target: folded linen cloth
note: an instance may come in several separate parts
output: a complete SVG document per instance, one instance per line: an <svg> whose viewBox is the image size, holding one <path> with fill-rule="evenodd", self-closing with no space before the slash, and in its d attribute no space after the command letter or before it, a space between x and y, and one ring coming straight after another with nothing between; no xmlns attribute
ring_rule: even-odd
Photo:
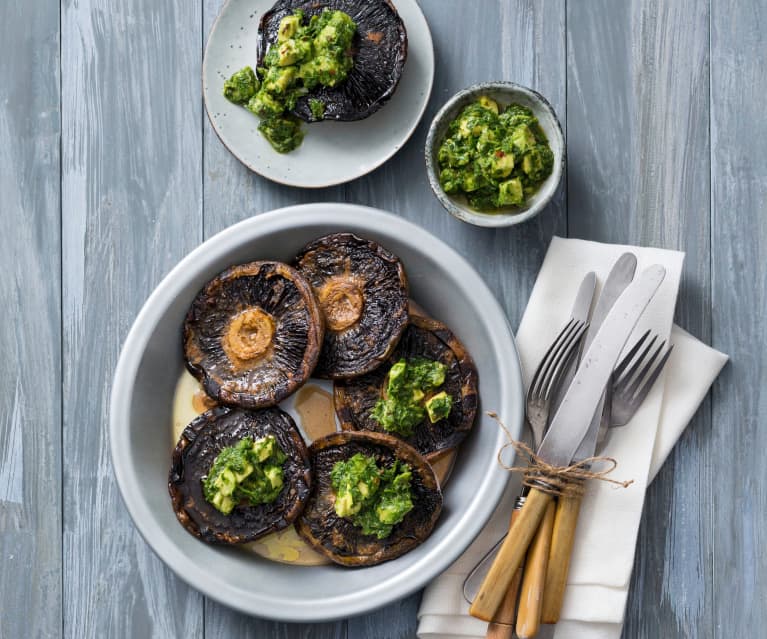
<svg viewBox="0 0 767 639"><path fill-rule="evenodd" d="M618 466L611 476L617 479L634 479L634 483L625 489L601 482L590 482L583 500L561 619L557 626L543 626L539 636L572 639L616 639L620 637L645 490L698 407L728 357L710 348L672 323L683 258L680 252L553 238L516 336L526 385L552 339L568 319L578 285L586 273L595 270L601 285L617 257L629 250L638 257L637 273L655 262L667 268L666 279L638 324L627 348L648 328L676 345L664 372L628 426L612 430L602 454L618 459ZM494 515L466 552L425 590L419 611L419 639L484 638L488 624L470 616L461 592L466 575L506 531L513 502L520 489L520 478L513 476Z"/></svg>

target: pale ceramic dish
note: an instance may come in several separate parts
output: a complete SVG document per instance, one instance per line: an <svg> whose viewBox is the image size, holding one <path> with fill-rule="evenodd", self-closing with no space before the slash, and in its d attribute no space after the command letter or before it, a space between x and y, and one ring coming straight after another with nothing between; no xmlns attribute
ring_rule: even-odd
<svg viewBox="0 0 767 639"><path fill-rule="evenodd" d="M479 226L490 227L503 227L519 224L537 215L550 201L557 189L563 175L566 157L564 136L559 121L553 108L545 98L533 90L510 82L490 82L475 85L458 92L445 104L432 121L425 144L425 158L429 183L435 195L447 211L460 220ZM514 103L527 107L532 110L546 136L554 157L554 166L551 174L523 207L511 207L490 213L478 211L470 207L465 198L446 194L439 182L437 153L446 136L448 127L464 107L474 102L482 95L490 97L502 108Z"/></svg>
<svg viewBox="0 0 767 639"><path fill-rule="evenodd" d="M244 164L253 171L275 182L297 187L316 188L345 183L370 172L394 155L407 141L420 121L430 97L434 73L434 52L429 28L416 0L397 0L393 2L404 23L408 37L408 53L401 79L392 97L375 113L366 119L353 122L323 122L302 125L305 135L302 146L287 154L278 154L257 130L259 119L242 107L229 102L222 94L224 81L234 72L247 65L255 68L257 57L257 35L260 16L274 5L275 0L229 0L222 9L210 33L203 61L203 94L208 115L214 129L225 146Z"/></svg>
<svg viewBox="0 0 767 639"><path fill-rule="evenodd" d="M499 426L482 411L497 410L514 437L520 434L523 416L523 391L517 352L505 315L482 279L460 255L423 229L399 217L362 206L327 203L291 207L252 217L217 234L182 260L157 287L140 312L126 340L116 370L111 399L110 440L115 475L128 510L142 536L162 560L186 582L217 601L250 614L286 621L315 621L352 616L387 604L419 589L449 566L466 548L491 516L507 481L508 473L498 466L495 453L506 439ZM167 488L172 442L171 433L174 388L184 367L181 344L181 327L188 307L203 284L230 265L258 259L290 260L305 243L323 234L348 230L379 242L402 258L410 280L412 297L430 314L448 324L473 355L479 372L480 409L474 430L463 444L444 494L444 509L431 536L423 544L398 559L372 567L352 569L331 565L313 567L278 564L235 548L207 545L189 534L175 518Z"/></svg>

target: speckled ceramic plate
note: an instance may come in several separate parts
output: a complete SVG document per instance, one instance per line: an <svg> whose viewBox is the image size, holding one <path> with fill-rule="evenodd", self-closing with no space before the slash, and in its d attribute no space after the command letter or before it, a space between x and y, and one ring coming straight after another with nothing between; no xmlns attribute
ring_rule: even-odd
<svg viewBox="0 0 767 639"><path fill-rule="evenodd" d="M408 38L408 55L400 82L392 98L378 111L366 119L353 122L321 122L303 126L305 133L303 144L293 152L284 155L276 152L257 130L259 119L245 109L226 100L222 93L224 81L235 71L247 65L255 67L257 58L257 34L261 15L273 6L275 0L229 0L222 9L210 33L203 63L203 93L208 116L221 141L248 168L275 182L297 187L316 188L345 183L374 170L397 152L410 137L424 113L432 88L434 72L434 54L430 30L416 0L392 0L406 27Z"/></svg>
<svg viewBox="0 0 767 639"><path fill-rule="evenodd" d="M464 551L492 515L509 476L496 462L496 452L505 440L503 432L483 411L496 410L516 438L522 429L524 399L520 368L513 339L504 312L482 279L466 260L432 234L396 215L357 205L325 203L291 207L255 216L217 234L187 256L162 281L144 305L125 342L115 374L111 396L110 441L115 476L129 513L148 544L176 574L209 597L246 613L281 620L307 621L349 617L386 605L417 590L446 569ZM302 566L277 563L236 548L209 545L190 535L176 520L167 487L173 441L171 435L174 390L184 366L180 332L186 311L202 285L228 266L257 258L288 260L305 244L324 233L348 231L379 242L401 258L407 270L413 296L427 313L447 323L473 356L479 375L480 410L472 432L462 444L444 495L444 508L431 535L418 547L392 561L356 570L335 565Z"/></svg>

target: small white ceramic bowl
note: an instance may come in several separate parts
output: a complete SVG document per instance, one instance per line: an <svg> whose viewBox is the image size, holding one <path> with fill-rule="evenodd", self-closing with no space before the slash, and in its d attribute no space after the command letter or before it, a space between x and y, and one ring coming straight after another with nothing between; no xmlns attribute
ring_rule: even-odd
<svg viewBox="0 0 767 639"><path fill-rule="evenodd" d="M248 614L288 621L314 621L353 616L387 604L420 588L444 570L464 551L491 516L509 476L496 463L496 452L505 439L497 424L482 412L491 409L498 412L514 437L521 433L524 395L515 344L504 313L481 278L461 256L427 231L399 217L362 206L328 203L290 207L252 217L219 233L183 259L157 287L140 312L126 340L116 370L111 399L110 442L115 475L129 513L148 544L177 575L209 597ZM182 323L189 305L205 283L229 266L258 259L290 260L306 242L324 234L346 230L377 241L401 257L409 277L412 297L429 313L448 324L474 357L479 373L480 411L473 431L463 444L444 496L444 507L433 533L423 544L395 560L372 567L351 569L333 565L313 567L275 563L236 548L208 545L189 534L176 520L167 489L171 450L172 401L175 385L184 367L181 340Z"/></svg>
<svg viewBox="0 0 767 639"><path fill-rule="evenodd" d="M511 82L491 82L474 85L457 93L445 104L432 121L425 144L425 158L429 183L436 196L447 211L462 221L485 227L504 227L521 223L537 215L548 203L558 188L564 169L566 155L564 138L560 123L552 106L543 96L533 90ZM478 211L470 207L465 198L448 195L439 183L438 150L444 140L449 126L463 108L477 100L481 96L487 96L494 100L502 107L515 103L530 108L539 121L554 155L554 166L551 174L523 207L511 207L490 213Z"/></svg>

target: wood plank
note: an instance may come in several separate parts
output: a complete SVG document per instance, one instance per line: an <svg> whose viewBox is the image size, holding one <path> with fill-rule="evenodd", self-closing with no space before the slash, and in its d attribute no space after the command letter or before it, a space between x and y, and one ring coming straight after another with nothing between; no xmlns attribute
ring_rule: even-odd
<svg viewBox="0 0 767 639"><path fill-rule="evenodd" d="M432 29L438 65L433 93L422 123L397 156L372 173L344 186L320 190L298 190L274 184L248 171L223 146L206 120L205 126L204 197L205 237L254 214L284 205L316 201L348 201L387 209L414 221L445 240L471 261L503 304L514 327L518 323L552 234L566 234L565 189L560 190L550 206L536 219L514 229L494 230L474 228L450 217L432 195L426 177L422 153L429 124L439 108L455 91L480 81L504 79L531 86L546 95L560 115L565 128L565 0L531 0L483 2L482 12L462 0L422 0L420 4ZM256 621L206 601L206 636L228 638L266 636L314 638L344 636L346 625L273 624L260 620ZM368 615L348 620L348 637L410 637L415 636L417 604L421 597L417 594ZM221 0L205 0L205 30L207 34L222 4ZM500 51L488 51L487 42L500 42Z"/></svg>
<svg viewBox="0 0 767 639"><path fill-rule="evenodd" d="M85 0L78 2L64 1L62 9L63 212L64 262L64 358L68 364L64 377L64 528L64 636L69 637L202 637L202 597L170 573L138 535L119 497L111 468L107 438L109 389L120 346L142 303L162 276L201 239L201 108L199 95L201 24L200 2L155 2L151 0Z"/></svg>
<svg viewBox="0 0 767 639"><path fill-rule="evenodd" d="M763 110L764 97L767 93L767 68L765 61L767 22L767 5L761 0L738 1L713 0L711 37L712 225L712 265L714 318L712 330L714 346L728 353L732 360L717 381L713 393L713 420L711 473L715 488L712 501L715 541L709 564L718 596L714 601L712 625L718 629L717 636L763 637L767 623L767 554L763 551L767 543L764 451L767 444L767 394L767 349L764 336L764 319L767 315L767 222L765 215L767 200L767 124Z"/></svg>
<svg viewBox="0 0 767 639"><path fill-rule="evenodd" d="M608 0L568 5L568 79L569 235L600 241L641 244L688 251L677 310L677 322L705 341L710 341L709 197L708 6L692 0L667 3L656 0L617 3ZM711 614L714 596L708 567L713 543L710 510L714 481L710 468L716 452L710 444L711 421L706 405L694 420L647 496L624 632L624 637L659 637L676 630L681 636L694 626L698 637L712 637L714 631Z"/></svg>
<svg viewBox="0 0 767 639"><path fill-rule="evenodd" d="M60 635L62 618L61 555L61 294L60 157L59 10L44 0L31 0L25 3L0 3L0 194L0 218L4 222L0 240L0 299L11 314L0 326L0 349L5 363L0 370L0 599L0 637L54 637Z"/></svg>

